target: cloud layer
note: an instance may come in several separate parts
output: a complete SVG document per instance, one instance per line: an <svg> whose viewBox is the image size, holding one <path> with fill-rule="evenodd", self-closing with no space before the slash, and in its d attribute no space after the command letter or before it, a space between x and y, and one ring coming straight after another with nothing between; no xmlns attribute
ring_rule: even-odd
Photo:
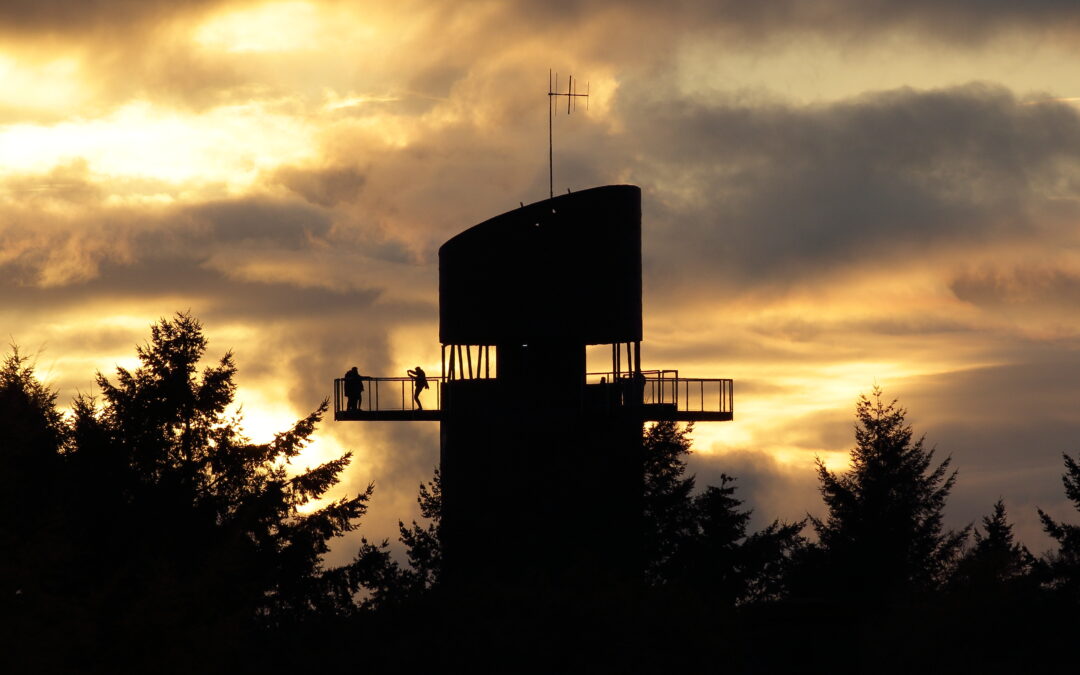
<svg viewBox="0 0 1080 675"><path fill-rule="evenodd" d="M270 432L315 407L346 367L393 376L418 363L438 373L436 250L442 242L472 224L547 195L546 69L573 70L590 88L589 108L553 120L556 191L629 181L643 188L647 365L736 379L736 422L697 428L694 466L703 484L732 473L762 523L818 510L812 465L814 455L842 467L855 398L878 382L909 407L913 423L961 470L950 518L964 525L1005 497L1025 539L1040 547L1034 504L1064 516L1059 457L1075 440L1080 290L1080 118L1060 66L1073 58L1080 9L1065 2L688 2L664 3L586 1L379 5L337 2L57 2L5 2L0 9L0 73L16 86L0 98L0 326L30 352L65 400L132 355L151 320L187 308L205 321L213 349L237 351L244 408L256 433ZM357 451L347 489L378 484L369 533L392 537L395 519L412 517L416 484L428 478L438 456L435 426L327 424L310 463L345 449Z"/></svg>

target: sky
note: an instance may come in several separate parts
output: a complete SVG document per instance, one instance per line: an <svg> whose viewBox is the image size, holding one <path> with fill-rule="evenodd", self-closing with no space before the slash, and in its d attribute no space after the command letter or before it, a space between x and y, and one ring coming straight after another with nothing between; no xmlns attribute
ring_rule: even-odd
<svg viewBox="0 0 1080 675"><path fill-rule="evenodd" d="M732 474L757 526L822 513L813 459L842 471L852 444L855 402L877 386L908 410L908 422L960 473L946 512L950 527L976 522L1002 497L1021 540L1038 553L1049 546L1034 509L1075 521L1061 485L1062 455L1080 447L1080 126L1080 5L1062 0L836 0L692 1L584 0L437 2L199 0L5 0L0 12L0 334L36 359L37 371L67 405L78 392L94 393L94 374L132 366L154 320L188 310L206 326L209 359L234 351L246 430L259 441L315 409L350 365L372 375L400 376L416 364L438 374L437 248L474 223L548 196L547 93L549 68L588 84L589 106L554 120L555 191L629 182L642 188L644 279L643 366L735 380L735 421L697 425L691 467L702 485ZM416 517L416 489L438 463L438 424L327 422L297 468L352 451L355 456L338 493L377 487L361 532L376 540L396 535L396 520ZM330 562L344 562L356 551L354 538L334 549Z"/></svg>

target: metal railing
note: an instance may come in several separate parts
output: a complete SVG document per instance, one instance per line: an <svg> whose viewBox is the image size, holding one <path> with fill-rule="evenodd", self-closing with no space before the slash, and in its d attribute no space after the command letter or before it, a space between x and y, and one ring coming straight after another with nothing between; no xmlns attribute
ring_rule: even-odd
<svg viewBox="0 0 1080 675"><path fill-rule="evenodd" d="M586 384L594 385L601 384L608 385L616 395L613 399L617 405L631 403L636 396L641 396L637 403L652 404L677 404L678 392L675 383L678 379L678 370L642 370L639 377L631 373L597 372L586 374ZM635 394L633 384L636 376L641 394Z"/></svg>
<svg viewBox="0 0 1080 675"><path fill-rule="evenodd" d="M414 387L412 377L383 377L375 378L363 377L364 389L357 410L363 412L398 411L413 411L420 410L413 398ZM434 411L441 410L441 377L427 376L429 387L421 392L419 397L424 411ZM344 378L337 378L334 382L334 412L350 412L347 399L344 393Z"/></svg>
<svg viewBox="0 0 1080 675"><path fill-rule="evenodd" d="M606 386L608 392L602 396L602 408L609 409L637 405L673 405L676 412L699 413L733 413L733 380L717 378L682 378L676 370L641 371L640 376L627 373L600 372L587 374L585 380L587 387ZM421 411L413 398L413 380L408 377L390 377L366 378L362 379L365 387L357 409L360 413ZM428 376L429 388L421 391L420 398L424 411L442 411L442 377ZM350 412L344 392L344 378L334 380L334 413Z"/></svg>
<svg viewBox="0 0 1080 675"><path fill-rule="evenodd" d="M721 378L681 378L676 370L649 370L639 374L604 372L586 374L586 383L591 385L606 384L612 386L616 395L611 399L614 405L643 404L674 405L677 412L733 413L733 380Z"/></svg>
<svg viewBox="0 0 1080 675"><path fill-rule="evenodd" d="M733 413L733 380L718 378L678 378L672 382L677 393L677 410L681 412L704 412Z"/></svg>

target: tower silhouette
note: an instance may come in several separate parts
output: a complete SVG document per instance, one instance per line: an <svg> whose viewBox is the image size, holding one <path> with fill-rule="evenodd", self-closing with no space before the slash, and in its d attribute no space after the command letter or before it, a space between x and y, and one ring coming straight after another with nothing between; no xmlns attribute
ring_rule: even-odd
<svg viewBox="0 0 1080 675"><path fill-rule="evenodd" d="M732 420L732 381L724 379L680 378L677 371L642 369L641 191L635 186L616 184L555 197L496 216L453 237L439 249L441 367L434 408L419 411L405 394L406 378L374 378L360 410L343 410L341 379L334 390L336 420L441 420L442 528L444 578L450 587L528 589L534 592L572 592L601 584L632 585L641 573L642 472L641 439L643 422L659 420L716 421ZM605 372L587 373L586 347L609 344L612 364Z"/></svg>

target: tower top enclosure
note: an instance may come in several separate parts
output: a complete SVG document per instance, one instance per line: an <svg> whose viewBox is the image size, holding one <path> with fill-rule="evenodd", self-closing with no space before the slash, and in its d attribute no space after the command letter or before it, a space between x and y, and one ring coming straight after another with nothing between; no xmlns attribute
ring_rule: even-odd
<svg viewBox="0 0 1080 675"><path fill-rule="evenodd" d="M642 339L641 192L637 186L616 185L599 187L534 203L484 221L447 241L439 250L440 340L443 344L490 345L536 342L572 343L581 345L638 342Z"/></svg>

